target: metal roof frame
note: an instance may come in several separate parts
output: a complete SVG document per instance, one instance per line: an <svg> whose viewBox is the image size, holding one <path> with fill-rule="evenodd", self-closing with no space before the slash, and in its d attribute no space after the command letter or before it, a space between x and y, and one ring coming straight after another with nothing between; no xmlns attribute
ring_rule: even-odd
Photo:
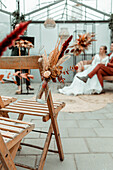
<svg viewBox="0 0 113 170"><path fill-rule="evenodd" d="M0 9L0 12L10 15L12 15L12 13L4 10Z"/></svg>
<svg viewBox="0 0 113 170"><path fill-rule="evenodd" d="M38 9L33 11L26 14L24 15L27 16L37 12L50 7L59 3L63 2L65 0L59 0L53 3Z"/></svg>
<svg viewBox="0 0 113 170"><path fill-rule="evenodd" d="M25 14L25 16L33 14L40 11L44 9L47 9L48 11L49 7L54 6L57 4L62 3L60 2L65 2L62 14L62 19L66 16L67 21L68 19L68 15L70 18L70 14L69 16L68 11L71 11L67 8L68 6L75 7L71 5L70 5L67 0L60 0L59 2L59 0L55 2L43 7L33 11L29 13ZM105 16L110 17L110 14L108 14L99 10L95 9L96 8L91 7L79 2L76 0L69 0L72 2L76 4L80 4L81 5L87 9L87 8L96 12L102 15L103 15L103 21ZM93 14L81 9L78 10L80 10L84 12L85 12L85 13L98 18L99 19L100 18L101 20L101 17L96 16L98 15ZM91 17L86 15L86 19L95 20L91 18L93 17ZM57 7L55 7L49 10L50 11L51 11ZM38 18L38 20L40 20L45 17L40 17L42 18ZM50 15L54 14L54 12L52 13L50 13ZM80 15L80 13L76 12L74 13L76 13ZM79 8L74 7L77 9ZM60 6L59 4L58 8ZM66 15L65 13L66 10Z"/></svg>
<svg viewBox="0 0 113 170"><path fill-rule="evenodd" d="M74 6L72 7L74 8L81 11L86 12L88 14L92 15L93 16L101 19L102 18L98 16L88 12L78 8ZM71 6L69 3L68 6ZM74 12L74 11L73 10L73 12Z"/></svg>
<svg viewBox="0 0 113 170"><path fill-rule="evenodd" d="M104 15L110 17L110 14L104 12L96 9L94 8L79 2L76 0L70 0L70 1L78 4L85 7L90 9L94 11Z"/></svg>
<svg viewBox="0 0 113 170"><path fill-rule="evenodd" d="M68 21L64 20L55 20L55 22L61 24L59 23L64 23L65 24L66 23L71 24L84 23L109 23L109 20L71 20L73 21L67 20ZM32 21L31 24L42 24L46 21L44 20L42 21Z"/></svg>
<svg viewBox="0 0 113 170"><path fill-rule="evenodd" d="M70 17L69 13L70 9L68 9L68 6L74 7L75 6L69 4L69 2L71 2L75 4L78 4L84 7L86 8L84 9L89 9L94 11L98 13L103 15L103 20L94 20L100 22L100 21L104 21L105 19L104 17L106 16L110 18L110 14L104 12L94 8L82 3L77 1L78 0L56 0L58 1L54 1L53 3L46 5L43 7L37 9L33 11L29 12L23 15L25 16L28 17L26 16L30 17L30 15L37 13L40 11L45 10L43 9L47 9L47 15L46 13L47 17L46 17L47 19L49 12L50 14L51 15L55 13L56 12L50 12L56 8L58 8L54 6L58 4L59 4L58 7L59 8L61 6L60 3L64 2L64 4L62 10L63 10L62 12L62 18L60 19L64 20L64 18L67 20L69 20L68 16ZM76 8L84 12L86 12L85 14L91 15L96 17L99 18L99 17L94 14L88 12L84 10L80 9L76 7L74 8ZM11 18L12 14L13 13L0 9L0 12L2 12L6 14L10 15ZM86 15L86 19L88 22L87 18L91 19L92 21L93 19ZM44 21L41 19L45 18L43 17L45 16L38 18L38 20L42 20L42 22ZM38 14L32 17L36 17L37 15L41 16L41 12L40 14ZM80 13L76 12L75 11L76 15L78 13L80 16ZM50 10L50 7L54 7L52 8ZM54 19L57 15L58 16L57 14L56 16L54 16ZM62 9L58 10L59 11ZM51 17L53 18L52 16ZM73 23L73 20L72 21ZM60 13L59 16L60 14L61 15Z"/></svg>

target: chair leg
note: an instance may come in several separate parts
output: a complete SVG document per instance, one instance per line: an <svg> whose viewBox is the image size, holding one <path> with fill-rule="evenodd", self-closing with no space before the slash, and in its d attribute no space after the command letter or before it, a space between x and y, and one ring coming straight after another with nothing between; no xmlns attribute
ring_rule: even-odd
<svg viewBox="0 0 113 170"><path fill-rule="evenodd" d="M2 138L1 133L0 136L0 158L2 162L4 168L2 169L6 170L10 170L8 169L12 170L16 170L16 168L11 155L8 149L7 148L7 147Z"/></svg>
<svg viewBox="0 0 113 170"><path fill-rule="evenodd" d="M10 149L10 151L13 161L15 157L18 149L20 145L20 141L21 142L20 140L14 147Z"/></svg>
<svg viewBox="0 0 113 170"><path fill-rule="evenodd" d="M20 113L17 120L23 120L24 114L22 114ZM18 150L19 152L22 148L21 145L19 145Z"/></svg>
<svg viewBox="0 0 113 170"><path fill-rule="evenodd" d="M44 147L40 160L38 168L38 170L43 170L43 169L45 162L47 154L49 147L52 136L53 128L52 129L52 124L51 122L49 129L47 137L45 142Z"/></svg>
<svg viewBox="0 0 113 170"><path fill-rule="evenodd" d="M60 160L63 161L64 159L64 157L62 145L60 135L59 128L58 130L57 118L52 117L54 118L51 119L52 123L53 129L55 136L56 141L59 154Z"/></svg>
<svg viewBox="0 0 113 170"><path fill-rule="evenodd" d="M64 159L64 157L62 145L60 135L57 122L57 118L58 112L57 115L55 115L54 110L53 101L52 100L51 91L49 91L49 95L48 96L47 101L49 112L51 118L51 122L53 127L53 129L55 136L58 149L60 160L63 161Z"/></svg>
<svg viewBox="0 0 113 170"><path fill-rule="evenodd" d="M59 133L57 121L56 121L58 113L54 119L54 123L51 122L48 133L44 146L44 147L41 158L39 163L38 170L43 170L43 169L45 162L46 158L50 143L52 136L53 130L54 132L56 141L59 155L61 161L65 160L64 159L64 156L61 142L60 133ZM55 122L55 126L53 125Z"/></svg>
<svg viewBox="0 0 113 170"><path fill-rule="evenodd" d="M24 114L20 113L17 120L23 120Z"/></svg>

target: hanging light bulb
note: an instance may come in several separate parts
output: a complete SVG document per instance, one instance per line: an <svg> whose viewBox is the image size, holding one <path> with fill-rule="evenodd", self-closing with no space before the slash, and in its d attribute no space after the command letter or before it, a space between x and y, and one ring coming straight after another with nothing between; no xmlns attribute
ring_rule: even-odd
<svg viewBox="0 0 113 170"><path fill-rule="evenodd" d="M44 23L45 28L51 29L49 28L55 28L56 24L54 20L51 18L47 18Z"/></svg>
<svg viewBox="0 0 113 170"><path fill-rule="evenodd" d="M69 36L68 28L61 28L61 30L59 34L59 36L61 39L61 43L63 43Z"/></svg>

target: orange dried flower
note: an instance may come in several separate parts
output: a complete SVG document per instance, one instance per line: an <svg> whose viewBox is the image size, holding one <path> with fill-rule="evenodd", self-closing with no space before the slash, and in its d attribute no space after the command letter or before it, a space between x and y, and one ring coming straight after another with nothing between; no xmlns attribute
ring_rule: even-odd
<svg viewBox="0 0 113 170"><path fill-rule="evenodd" d="M69 47L72 48L71 51L73 54L77 56L81 54L81 52L85 52L83 51L88 50L89 45L91 45L92 41L96 41L93 37L96 35L94 33L90 34L91 33L86 33L82 35L78 35L79 37L72 46Z"/></svg>

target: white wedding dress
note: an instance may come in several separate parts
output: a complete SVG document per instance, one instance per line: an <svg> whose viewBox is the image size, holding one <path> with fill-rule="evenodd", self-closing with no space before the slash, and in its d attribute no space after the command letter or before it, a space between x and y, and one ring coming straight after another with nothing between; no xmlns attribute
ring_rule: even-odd
<svg viewBox="0 0 113 170"><path fill-rule="evenodd" d="M92 63L91 66L82 72L77 73L74 78L73 81L70 86L65 86L64 88L60 89L59 90L60 93L67 95L71 95L71 94L75 95L84 94L90 94L99 93L97 94L101 93L102 89L102 88L99 82L97 75L95 75L90 79L89 77L88 79L86 83L85 83L79 79L78 80L77 76L81 77L86 76L95 68L97 64L102 63L104 63L106 66L109 61L109 57L108 56L101 60L100 59L99 54L96 54Z"/></svg>

